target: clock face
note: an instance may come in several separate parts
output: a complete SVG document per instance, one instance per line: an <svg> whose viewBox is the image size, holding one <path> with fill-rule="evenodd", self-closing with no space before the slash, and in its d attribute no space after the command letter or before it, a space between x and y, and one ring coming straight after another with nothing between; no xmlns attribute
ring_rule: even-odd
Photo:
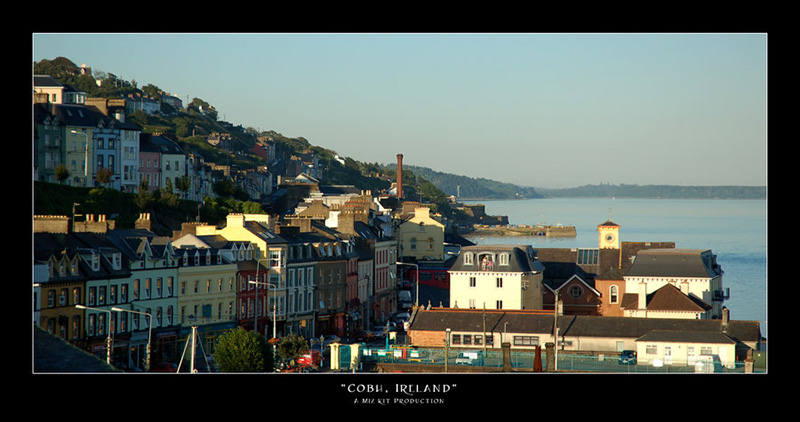
<svg viewBox="0 0 800 422"><path fill-rule="evenodd" d="M610 243L614 241L614 235L612 234L607 234L605 237L606 242Z"/></svg>

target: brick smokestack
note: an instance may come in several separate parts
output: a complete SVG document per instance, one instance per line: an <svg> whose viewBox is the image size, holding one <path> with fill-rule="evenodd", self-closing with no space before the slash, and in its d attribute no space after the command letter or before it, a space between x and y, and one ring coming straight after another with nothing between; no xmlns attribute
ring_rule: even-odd
<svg viewBox="0 0 800 422"><path fill-rule="evenodd" d="M397 197L401 199L403 198L402 187L402 164L403 154L397 154L397 164L396 179L397 177L396 184L396 189Z"/></svg>

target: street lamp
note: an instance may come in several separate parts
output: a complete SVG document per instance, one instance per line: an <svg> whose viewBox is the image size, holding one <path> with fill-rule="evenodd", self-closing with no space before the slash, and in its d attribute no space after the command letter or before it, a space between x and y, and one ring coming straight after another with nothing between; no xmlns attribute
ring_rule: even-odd
<svg viewBox="0 0 800 422"><path fill-rule="evenodd" d="M145 371L149 371L151 362L151 349L152 327L152 316L150 313L132 310L125 309L117 307L112 307L111 310L117 312L126 312L138 314L145 315L149 317L148 330L148 339L146 351L146 358Z"/></svg>
<svg viewBox="0 0 800 422"><path fill-rule="evenodd" d="M273 338L277 338L276 332L277 310L277 297L275 297L275 302L273 305ZM267 286L268 290L278 291L278 286L272 283L267 283L249 280L249 284L255 284L257 288L259 284L263 284ZM273 346L273 357L276 361L277 357L277 351L275 346ZM258 314L255 318L257 319Z"/></svg>
<svg viewBox="0 0 800 422"><path fill-rule="evenodd" d="M85 310L92 310L100 312L104 312L108 313L108 322L106 323L107 333L107 363L112 366L111 357L112 351L112 347L113 339L112 341L111 318L111 311L103 309L89 307L84 305L76 304L74 308Z"/></svg>
<svg viewBox="0 0 800 422"><path fill-rule="evenodd" d="M259 278L260 262L263 260L267 260L270 258L266 257L264 258L258 258L256 261L256 283L248 280L249 283L256 285L255 298L256 296L256 309L254 321L254 330L257 334L258 332L259 305L258 307L259 300L258 291L259 281L258 283Z"/></svg>
<svg viewBox="0 0 800 422"><path fill-rule="evenodd" d="M396 265L403 265L414 266L416 269L415 273L416 277L416 292L415 307L420 306L418 305L419 301L419 268L418 264L408 263L398 261L397 260Z"/></svg>
<svg viewBox="0 0 800 422"><path fill-rule="evenodd" d="M450 343L450 338L451 330L450 328L446 328L445 333L446 331L445 346L445 358L444 356L445 362L445 373L449 372L448 371L448 359Z"/></svg>
<svg viewBox="0 0 800 422"><path fill-rule="evenodd" d="M277 307L277 297L275 297L275 302L273 305L273 338L277 337L276 336L276 329ZM268 290L277 291L278 289L277 285L270 283L260 282L251 280L247 283L254 284L257 286L261 284L268 286Z"/></svg>

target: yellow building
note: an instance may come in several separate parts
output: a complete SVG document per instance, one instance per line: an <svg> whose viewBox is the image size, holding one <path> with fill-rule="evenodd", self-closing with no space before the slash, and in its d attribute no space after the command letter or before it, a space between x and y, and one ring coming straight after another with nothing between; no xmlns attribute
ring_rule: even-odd
<svg viewBox="0 0 800 422"><path fill-rule="evenodd" d="M226 224L223 228L210 225L200 225L196 227L196 236L217 235L231 241L246 241L256 246L256 257L259 263L266 267L268 274L264 277L269 286L260 286L265 295L258 298L259 304L258 309L259 317L275 317L279 324L283 324L286 320L286 282L288 247L288 242L270 229L270 216L262 214L229 213L226 219ZM263 304L264 299L269 300L269 304Z"/></svg>
<svg viewBox="0 0 800 422"><path fill-rule="evenodd" d="M190 327L197 326L204 334L204 341L208 349L213 349L214 341L219 332L236 327L237 321L236 305L237 301L237 264L222 258L217 249L185 247L175 251L181 262L178 268L178 283L179 289L178 300L179 316L182 329L182 338L186 338L190 333ZM207 350L209 354L214 350Z"/></svg>
<svg viewBox="0 0 800 422"><path fill-rule="evenodd" d="M399 255L402 258L414 258L418 261L427 260L436 260L440 261L444 259L444 225L435 219L431 217L429 208L425 207L416 207L413 216L401 222L396 231L396 236L398 241Z"/></svg>

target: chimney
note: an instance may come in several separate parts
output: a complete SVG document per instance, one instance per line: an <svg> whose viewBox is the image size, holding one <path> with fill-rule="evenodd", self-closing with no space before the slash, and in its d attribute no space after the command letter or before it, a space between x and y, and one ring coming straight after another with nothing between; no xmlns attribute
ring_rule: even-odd
<svg viewBox="0 0 800 422"><path fill-rule="evenodd" d="M396 192L399 199L403 199L402 186L402 164L403 154L397 154L397 158L396 185Z"/></svg>
<svg viewBox="0 0 800 422"><path fill-rule="evenodd" d="M141 229L150 230L152 226L150 217L150 213L140 213L139 218L135 221L134 225L136 229Z"/></svg>

